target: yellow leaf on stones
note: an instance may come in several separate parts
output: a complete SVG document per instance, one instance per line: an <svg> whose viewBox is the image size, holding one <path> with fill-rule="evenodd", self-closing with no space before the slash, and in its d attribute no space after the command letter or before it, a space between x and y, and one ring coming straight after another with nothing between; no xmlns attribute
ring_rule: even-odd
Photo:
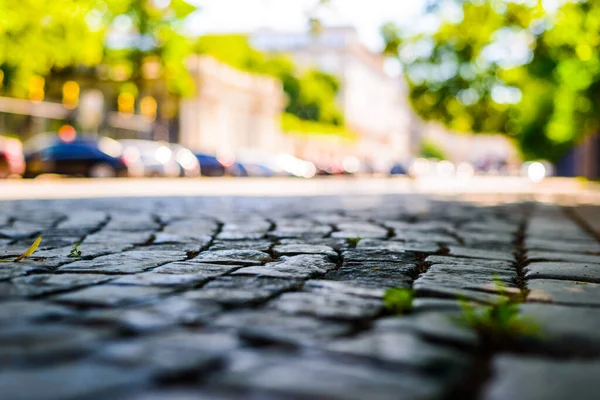
<svg viewBox="0 0 600 400"><path fill-rule="evenodd" d="M36 250L39 246L42 240L42 236L39 236L31 246L22 254L13 260L0 260L0 262L18 262L27 257L31 256Z"/></svg>

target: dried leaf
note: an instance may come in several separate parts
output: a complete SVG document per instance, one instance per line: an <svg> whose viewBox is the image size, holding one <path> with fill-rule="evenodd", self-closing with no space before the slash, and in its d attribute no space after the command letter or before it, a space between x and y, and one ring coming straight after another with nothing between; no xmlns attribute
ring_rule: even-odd
<svg viewBox="0 0 600 400"><path fill-rule="evenodd" d="M39 246L42 240L42 236L39 236L31 246L22 254L15 259L14 262L18 262L27 257L31 256L36 250Z"/></svg>

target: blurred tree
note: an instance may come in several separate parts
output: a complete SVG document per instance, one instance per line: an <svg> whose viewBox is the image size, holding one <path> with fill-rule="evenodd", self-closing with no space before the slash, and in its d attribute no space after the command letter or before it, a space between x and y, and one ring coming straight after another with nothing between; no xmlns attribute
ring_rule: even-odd
<svg viewBox="0 0 600 400"><path fill-rule="evenodd" d="M251 72L265 73L267 66L267 58L265 54L257 50L251 46L246 35L238 34L214 35L210 34L199 37L196 43L194 49L197 53L208 55L222 62L240 70Z"/></svg>
<svg viewBox="0 0 600 400"><path fill-rule="evenodd" d="M180 33L184 18L196 9L183 0L63 0L59 1L35 0L0 0L0 70L3 77L0 88L13 95L26 96L30 77L38 75L45 76L51 71L81 64L91 66L104 62L117 67L123 72L119 75L127 80L138 80L142 70L142 65L147 56L156 55L162 66L162 76L166 79L170 91L183 95L190 86L184 60L189 51L189 41Z"/></svg>
<svg viewBox="0 0 600 400"><path fill-rule="evenodd" d="M555 161L586 134L597 132L600 126L600 0L564 1L552 10L550 3L538 0L441 0L428 8L429 22L434 21L436 28L431 31L409 32L389 23L382 27L382 35L386 43L385 52L397 56L402 63L410 89L410 99L414 109L425 119L441 121L450 128L459 131L502 132L516 139L526 159L544 158Z"/></svg>
<svg viewBox="0 0 600 400"><path fill-rule="evenodd" d="M421 141L419 152L419 156L425 158L432 159L446 160L447 158L444 152L437 144L433 142L428 140Z"/></svg>
<svg viewBox="0 0 600 400"><path fill-rule="evenodd" d="M338 126L342 126L344 122L343 115L336 103L336 96L339 89L339 82L334 76L311 68L299 74L290 59L283 56L268 56L252 47L245 35L207 35L200 38L196 45L196 52L209 55L240 70L273 76L281 80L284 91L288 97L288 104L285 110L303 120L320 122Z"/></svg>
<svg viewBox="0 0 600 400"><path fill-rule="evenodd" d="M54 67L64 67L80 63L90 65L100 63L103 52L103 27L91 29L86 18L93 8L95 0L67 0L56 2L41 0L0 0L0 68L4 77L1 87L4 91L25 97L28 93L29 79L35 75L45 75Z"/></svg>

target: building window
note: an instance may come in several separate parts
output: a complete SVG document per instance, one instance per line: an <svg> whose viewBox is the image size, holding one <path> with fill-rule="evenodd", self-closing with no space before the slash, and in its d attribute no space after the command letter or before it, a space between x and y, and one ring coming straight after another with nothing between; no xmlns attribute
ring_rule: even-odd
<svg viewBox="0 0 600 400"><path fill-rule="evenodd" d="M327 72L337 71L338 70L340 65L339 58L337 55L331 54L328 54L321 56L319 61L319 65L321 69Z"/></svg>

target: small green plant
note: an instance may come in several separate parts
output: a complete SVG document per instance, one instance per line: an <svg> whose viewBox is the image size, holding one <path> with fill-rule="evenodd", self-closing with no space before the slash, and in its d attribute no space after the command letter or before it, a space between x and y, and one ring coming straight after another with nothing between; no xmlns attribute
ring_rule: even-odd
<svg viewBox="0 0 600 400"><path fill-rule="evenodd" d="M458 299L462 309L462 314L458 317L458 322L473 329L486 341L498 344L503 344L514 340L519 337L530 337L537 336L538 332L538 325L532 320L519 314L518 306L523 297L512 295L506 291L500 281L496 281L497 291L504 296L494 303L484 306L474 306L473 303L465 299Z"/></svg>
<svg viewBox="0 0 600 400"><path fill-rule="evenodd" d="M69 253L68 257L77 258L81 258L82 253L78 248L81 243L75 243Z"/></svg>
<svg viewBox="0 0 600 400"><path fill-rule="evenodd" d="M391 288L386 290L383 297L384 303L385 308L395 314L405 314L412 310L412 305L414 297L414 291L409 288Z"/></svg>
<svg viewBox="0 0 600 400"><path fill-rule="evenodd" d="M349 237L351 238L347 238L347 242L350 248L355 248L362 239L361 237Z"/></svg>

